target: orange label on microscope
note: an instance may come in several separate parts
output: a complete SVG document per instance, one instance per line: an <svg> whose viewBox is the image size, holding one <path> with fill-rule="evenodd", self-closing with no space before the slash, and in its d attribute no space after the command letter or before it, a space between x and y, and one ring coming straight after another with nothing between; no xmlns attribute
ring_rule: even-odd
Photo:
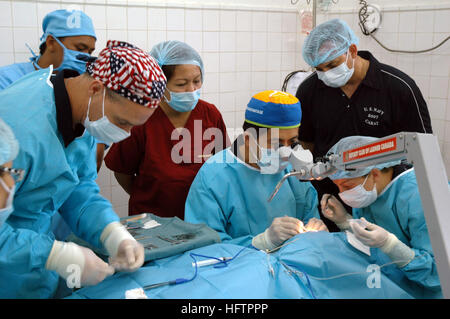
<svg viewBox="0 0 450 319"><path fill-rule="evenodd" d="M374 155L383 153L395 150L397 147L396 138L394 137L387 140L385 140L368 145L358 148L347 151L343 153L343 162L347 162L352 161L358 159L369 157Z"/></svg>

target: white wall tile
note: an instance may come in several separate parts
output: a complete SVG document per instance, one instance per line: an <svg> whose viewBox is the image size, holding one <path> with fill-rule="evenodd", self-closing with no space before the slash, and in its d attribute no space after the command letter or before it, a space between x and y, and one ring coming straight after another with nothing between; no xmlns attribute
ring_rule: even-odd
<svg viewBox="0 0 450 319"><path fill-rule="evenodd" d="M13 35L14 37L14 48L15 52L19 52L24 53L26 52L30 54L27 46L25 45L28 44L37 54L39 43L39 36L36 28L20 28L14 29Z"/></svg>
<svg viewBox="0 0 450 319"><path fill-rule="evenodd" d="M0 28L0 39L2 39L2 45L0 45L0 52L14 52L13 32L13 29L11 28Z"/></svg>
<svg viewBox="0 0 450 319"><path fill-rule="evenodd" d="M219 103L218 107L221 112L234 112L235 110L235 94L232 92L226 92L228 93L223 93L219 95Z"/></svg>
<svg viewBox="0 0 450 319"><path fill-rule="evenodd" d="M185 28L185 14L184 9L178 9L172 8L174 9L167 10L166 14L167 16L167 30L170 31L183 31Z"/></svg>
<svg viewBox="0 0 450 319"><path fill-rule="evenodd" d="M399 13L397 12L384 12L382 16L382 21L380 26L380 30L384 32L395 33L397 33L399 28Z"/></svg>
<svg viewBox="0 0 450 319"><path fill-rule="evenodd" d="M282 22L282 32L297 32L296 27L297 27L297 23L296 18L297 14L295 13L287 13L283 15Z"/></svg>
<svg viewBox="0 0 450 319"><path fill-rule="evenodd" d="M443 76L448 77L450 74L449 75L450 69L450 56L446 55L432 55L431 58L431 74L435 76Z"/></svg>
<svg viewBox="0 0 450 319"><path fill-rule="evenodd" d="M200 53L203 49L203 33L199 31L188 31L186 32L185 33L185 42L191 46Z"/></svg>
<svg viewBox="0 0 450 319"><path fill-rule="evenodd" d="M215 93L219 92L219 73L206 73L204 82L202 88L202 92L207 93Z"/></svg>
<svg viewBox="0 0 450 319"><path fill-rule="evenodd" d="M203 32L203 50L204 52L215 51L219 51L219 32Z"/></svg>
<svg viewBox="0 0 450 319"><path fill-rule="evenodd" d="M237 53L236 56L236 68L238 72L249 71L251 71L252 65L251 60L252 62L252 54L249 52L245 53Z"/></svg>
<svg viewBox="0 0 450 319"><path fill-rule="evenodd" d="M433 98L445 98L447 97L447 93L449 81L448 77L436 77L432 76L430 80L430 97Z"/></svg>
<svg viewBox="0 0 450 319"><path fill-rule="evenodd" d="M433 24L434 18L434 11L435 10L431 11L423 10L425 11L419 11L417 12L416 21L416 32L427 33L432 33L434 28L434 22Z"/></svg>
<svg viewBox="0 0 450 319"><path fill-rule="evenodd" d="M252 92L257 92L262 91L267 89L266 80L266 72L252 72Z"/></svg>
<svg viewBox="0 0 450 319"><path fill-rule="evenodd" d="M155 45L159 43L167 40L167 32L165 31L148 31L148 42L149 51Z"/></svg>
<svg viewBox="0 0 450 319"><path fill-rule="evenodd" d="M237 76L235 72L221 72L223 73L219 73L219 83L220 87L219 88L219 92L234 92L236 89L236 78Z"/></svg>
<svg viewBox="0 0 450 319"><path fill-rule="evenodd" d="M403 11L405 12L400 12L399 19L399 32L415 32L416 30L416 11Z"/></svg>
<svg viewBox="0 0 450 319"><path fill-rule="evenodd" d="M219 72L235 72L236 70L236 54L231 52L229 53L224 52L219 54L220 64Z"/></svg>
<svg viewBox="0 0 450 319"><path fill-rule="evenodd" d="M149 51L148 44L148 36L147 31L137 30L132 30L128 31L128 41L132 44L145 51Z"/></svg>
<svg viewBox="0 0 450 319"><path fill-rule="evenodd" d="M437 10L435 11L434 22L434 32L439 33L449 33L450 31L450 18L449 20L450 14L450 10Z"/></svg>
<svg viewBox="0 0 450 319"><path fill-rule="evenodd" d="M223 31L236 31L236 12L234 11L227 11L225 10L220 12L220 30Z"/></svg>
<svg viewBox="0 0 450 319"><path fill-rule="evenodd" d="M86 5L85 8L84 12L91 18L95 29L105 29L107 28L106 17L106 9L104 6L90 5ZM39 5L41 4L38 4L38 12L39 10Z"/></svg>
<svg viewBox="0 0 450 319"><path fill-rule="evenodd" d="M202 11L197 9L193 10L186 10L185 13L185 21L186 25L185 26L187 31L202 31L203 29L203 16Z"/></svg>
<svg viewBox="0 0 450 319"><path fill-rule="evenodd" d="M11 1L0 1L0 27L12 27Z"/></svg>
<svg viewBox="0 0 450 319"><path fill-rule="evenodd" d="M127 16L125 8L122 7L108 6L106 8L106 17L107 27L108 29L121 30L125 30L127 27Z"/></svg>
<svg viewBox="0 0 450 319"><path fill-rule="evenodd" d="M252 35L252 51L261 52L266 52L267 50L268 45L267 40L268 37L266 32L253 32Z"/></svg>
<svg viewBox="0 0 450 319"><path fill-rule="evenodd" d="M228 52L235 51L236 49L236 32L220 32L219 37L219 50L222 52Z"/></svg>
<svg viewBox="0 0 450 319"><path fill-rule="evenodd" d="M14 62L14 55L11 51L10 53L0 53L0 65L3 66L7 65L15 63Z"/></svg>
<svg viewBox="0 0 450 319"><path fill-rule="evenodd" d="M19 1L21 2L12 2L12 6L13 22L14 27L38 27L37 16L37 7L35 2L25 2Z"/></svg>
<svg viewBox="0 0 450 319"><path fill-rule="evenodd" d="M219 54L217 53L210 53L206 52L202 54L202 58L206 72L219 72Z"/></svg>
<svg viewBox="0 0 450 319"><path fill-rule="evenodd" d="M206 8L203 12L203 30L206 31L219 31L220 29L220 21L219 19L220 15L218 10L206 10Z"/></svg>
<svg viewBox="0 0 450 319"><path fill-rule="evenodd" d="M252 71L257 71L255 72L262 71L266 71L267 61L267 53L265 52L253 52L252 55Z"/></svg>
<svg viewBox="0 0 450 319"><path fill-rule="evenodd" d="M431 72L431 56L428 54L415 54L414 56L413 54L414 62L414 75L430 76Z"/></svg>
<svg viewBox="0 0 450 319"><path fill-rule="evenodd" d="M278 12L269 12L268 17L268 32L281 32L282 30L282 13ZM289 32L293 32L292 30Z"/></svg>
<svg viewBox="0 0 450 319"><path fill-rule="evenodd" d="M252 77L251 72L239 72L239 74L237 77L236 82L236 91L250 91L251 89Z"/></svg>
<svg viewBox="0 0 450 319"><path fill-rule="evenodd" d="M145 8L139 7L130 7L127 9L128 25L128 30L147 30L147 12Z"/></svg>
<svg viewBox="0 0 450 319"><path fill-rule="evenodd" d="M252 34L254 33L248 32L236 32L236 51L239 52L250 52L252 49Z"/></svg>
<svg viewBox="0 0 450 319"><path fill-rule="evenodd" d="M441 99L431 98L429 103L428 104L429 111L430 113L430 117L434 119L445 119L446 113L446 99Z"/></svg>
<svg viewBox="0 0 450 319"><path fill-rule="evenodd" d="M247 11L238 11L236 14L236 31L251 31L252 29L252 16L251 12Z"/></svg>
<svg viewBox="0 0 450 319"><path fill-rule="evenodd" d="M148 29L151 30L166 30L166 9L164 8L149 8L147 9L147 13Z"/></svg>
<svg viewBox="0 0 450 319"><path fill-rule="evenodd" d="M115 30L113 29L109 29L108 28L107 33L108 40L116 40L128 42L128 32L124 29Z"/></svg>
<svg viewBox="0 0 450 319"><path fill-rule="evenodd" d="M263 32L267 31L267 24L268 16L267 12L252 11L252 31L259 32Z"/></svg>
<svg viewBox="0 0 450 319"><path fill-rule="evenodd" d="M167 40L175 40L184 42L185 40L185 32L183 31L167 31Z"/></svg>

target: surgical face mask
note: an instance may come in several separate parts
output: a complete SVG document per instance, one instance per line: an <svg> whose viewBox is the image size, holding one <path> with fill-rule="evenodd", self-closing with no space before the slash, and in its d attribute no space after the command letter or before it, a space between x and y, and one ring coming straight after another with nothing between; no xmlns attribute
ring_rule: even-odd
<svg viewBox="0 0 450 319"><path fill-rule="evenodd" d="M85 73L86 63L89 59L90 55L86 53L67 49L55 36L54 38L63 49L64 51L63 61L59 67L54 70L59 71L60 71L64 69L71 69L76 71L81 74ZM78 56L83 56L86 58L83 60L81 60L76 57Z"/></svg>
<svg viewBox="0 0 450 319"><path fill-rule="evenodd" d="M252 150L253 157L257 160L257 164L260 168L261 174L276 174L281 172L287 167L289 163L288 159L292 151L291 147L282 146L276 150L272 149L267 149L262 147L256 142L257 145L260 151L261 156L259 160Z"/></svg>
<svg viewBox="0 0 450 319"><path fill-rule="evenodd" d="M197 104L200 97L200 89L190 92L175 92L169 91L171 97L170 101L164 96L165 99L169 106L176 111L181 112L187 112L193 110Z"/></svg>
<svg viewBox="0 0 450 319"><path fill-rule="evenodd" d="M367 180L369 175L368 174L363 183L349 190L339 193L339 195L344 202L348 205L354 208L361 208L366 207L370 205L377 199L376 183L371 191L367 191L363 186Z"/></svg>
<svg viewBox="0 0 450 319"><path fill-rule="evenodd" d="M111 123L104 113L104 109L105 95L106 89L104 89L103 96L102 107L102 111L103 117L95 121L89 121L89 113L91 101L91 97L89 98L88 107L86 118L84 122L84 126L91 135L96 138L99 142L103 142L106 144L111 145L112 143L116 143L129 137L130 133Z"/></svg>
<svg viewBox="0 0 450 319"><path fill-rule="evenodd" d="M9 193L8 198L7 197L5 208L1 208L0 211L0 227L1 227L13 211L13 201L15 190L15 184L10 190L9 188L3 180L4 179L0 178L0 184L3 189L8 193Z"/></svg>
<svg viewBox="0 0 450 319"><path fill-rule="evenodd" d="M319 79L321 80L328 86L336 88L344 86L350 79L354 72L354 58L351 69L348 68L347 63L348 57L350 56L350 52L348 50L346 61L338 66L325 72L321 71L316 71Z"/></svg>

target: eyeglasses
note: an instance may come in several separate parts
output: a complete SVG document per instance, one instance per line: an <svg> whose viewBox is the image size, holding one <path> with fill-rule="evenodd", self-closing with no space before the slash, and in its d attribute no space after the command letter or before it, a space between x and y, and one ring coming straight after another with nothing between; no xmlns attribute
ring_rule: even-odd
<svg viewBox="0 0 450 319"><path fill-rule="evenodd" d="M10 168L8 167L0 166L0 175L3 175L3 173L8 173L14 178L16 182L20 182L23 178L25 171L26 170L20 169Z"/></svg>

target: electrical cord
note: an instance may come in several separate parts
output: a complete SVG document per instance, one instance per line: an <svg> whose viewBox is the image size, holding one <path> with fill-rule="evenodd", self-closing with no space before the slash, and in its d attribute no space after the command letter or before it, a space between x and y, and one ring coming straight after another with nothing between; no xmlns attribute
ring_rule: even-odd
<svg viewBox="0 0 450 319"><path fill-rule="evenodd" d="M397 53L407 53L412 54L429 52L438 48L444 44L444 43L450 39L450 36L448 36L442 41L437 45L433 47L428 49L418 50L403 50L391 49L387 47L379 40L374 36L374 32L378 30L378 27L371 31L368 31L365 24L369 16L368 11L368 3L364 0L359 0L361 7L358 14L359 20L359 24L361 31L364 35L372 37L381 47L390 52Z"/></svg>

